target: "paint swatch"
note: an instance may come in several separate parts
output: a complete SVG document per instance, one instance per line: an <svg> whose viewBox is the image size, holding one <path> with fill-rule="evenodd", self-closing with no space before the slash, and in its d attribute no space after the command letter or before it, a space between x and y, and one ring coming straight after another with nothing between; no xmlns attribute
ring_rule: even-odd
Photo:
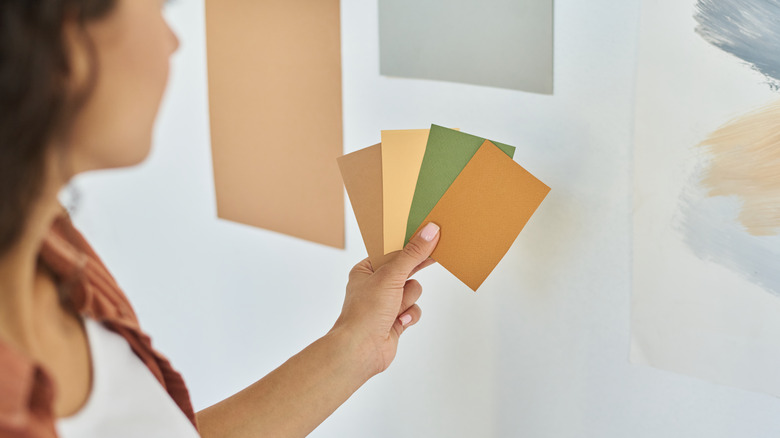
<svg viewBox="0 0 780 438"><path fill-rule="evenodd" d="M426 130L396 131L382 131L383 139L398 142L398 149L388 154L383 143L343 156L338 160L349 196L374 269L379 268L392 257L387 247L382 250L389 227L384 217L396 218L410 217L409 211L421 192L433 203L412 234L423 224L435 221L442 229L438 247L431 256L471 288L476 291L506 253L550 189L512 160L515 147L505 145L499 146L484 139L433 125L423 147ZM389 178L384 175L384 169L405 169L424 168L426 160L438 163L433 172L419 172L419 178L414 181L414 172ZM388 204L407 209L387 215ZM395 223L395 233L403 239L406 231ZM410 187L414 188L414 198L410 199ZM391 163L384 164L385 157L390 157ZM480 142L473 147L475 139Z"/></svg>
<svg viewBox="0 0 780 438"><path fill-rule="evenodd" d="M476 291L504 256L528 221L550 191L548 187L506 155L504 151L486 140L422 223L434 222L442 228L440 242L432 255L434 259L472 289Z"/></svg>
<svg viewBox="0 0 780 438"><path fill-rule="evenodd" d="M403 249L407 226L408 215L412 202L420 169L428 141L430 129L416 129L412 130L382 130L382 161L384 216L384 248L385 254Z"/></svg>
<svg viewBox="0 0 780 438"><path fill-rule="evenodd" d="M339 248L344 248L344 205L343 192L335 159L343 153L342 126L340 31L339 0L261 0L248 2L237 0L205 0L206 16L209 90L213 162L218 216L222 218L274 231Z"/></svg>
<svg viewBox="0 0 780 438"><path fill-rule="evenodd" d="M408 216L405 242L409 241L423 221L477 151L486 139L436 125L432 125L416 185L415 192ZM498 142L493 142L510 157L514 156L515 148Z"/></svg>
<svg viewBox="0 0 780 438"><path fill-rule="evenodd" d="M379 0L380 58L381 75L457 82L549 94L553 93L553 0Z"/></svg>
<svg viewBox="0 0 780 438"><path fill-rule="evenodd" d="M408 214L414 194L416 183L428 140L429 130L424 128L419 130L404 130L382 131L382 168L383 186L384 252L388 253L402 249L404 245Z"/></svg>
<svg viewBox="0 0 780 438"><path fill-rule="evenodd" d="M382 169L382 160L381 143L338 158L338 162L343 180L369 256L374 270L388 262L389 257L384 255L383 246L383 240Z"/></svg>
<svg viewBox="0 0 780 438"><path fill-rule="evenodd" d="M714 46L741 59L757 71L765 75L775 90L780 84L780 59L777 55L777 49L780 45L780 26L777 21L780 16L780 2L772 0L699 0L696 6L695 19L699 24L695 31Z"/></svg>

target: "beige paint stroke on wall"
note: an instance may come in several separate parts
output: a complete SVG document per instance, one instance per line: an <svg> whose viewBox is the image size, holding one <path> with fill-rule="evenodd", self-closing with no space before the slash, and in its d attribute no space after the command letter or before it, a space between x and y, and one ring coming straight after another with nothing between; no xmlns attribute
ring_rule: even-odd
<svg viewBox="0 0 780 438"><path fill-rule="evenodd" d="M206 0L206 20L212 149L218 217L340 248L344 248L344 195L336 159L343 154L340 28L340 8L338 0Z"/></svg>
<svg viewBox="0 0 780 438"><path fill-rule="evenodd" d="M739 217L740 222L750 234L758 236L776 235L780 233L780 101L775 101L753 112L730 121L711 134L700 146L704 147L709 153L711 161L703 176L702 183L708 190L709 196L737 196L742 202L742 207Z"/></svg>

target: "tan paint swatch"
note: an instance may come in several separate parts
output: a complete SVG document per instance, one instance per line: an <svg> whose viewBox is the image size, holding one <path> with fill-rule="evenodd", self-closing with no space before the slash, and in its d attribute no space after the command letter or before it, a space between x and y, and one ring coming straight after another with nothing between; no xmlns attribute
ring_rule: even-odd
<svg viewBox="0 0 780 438"><path fill-rule="evenodd" d="M383 248L382 158L381 143L373 146L354 152L338 158L338 163L347 192L373 268L376 269L386 263L391 257L384 255Z"/></svg>
<svg viewBox="0 0 780 438"><path fill-rule="evenodd" d="M731 121L713 133L699 145L705 147L711 155L710 167L705 173L702 181L710 196L737 196L742 202L739 220L750 234L759 236L780 234L780 100L758 110Z"/></svg>
<svg viewBox="0 0 780 438"><path fill-rule="evenodd" d="M384 250L385 254L402 249L404 245L408 216L416 188L417 178L424 155L428 139L429 129L419 129L417 130L402 130L382 131L382 164L383 186Z"/></svg>
<svg viewBox="0 0 780 438"><path fill-rule="evenodd" d="M340 13L338 0L206 0L206 18L209 90L213 160L218 217L340 248L344 248L344 198L335 158L343 154L340 40Z"/></svg>
<svg viewBox="0 0 780 438"><path fill-rule="evenodd" d="M441 226L441 239L431 257L472 289L476 291L507 252L527 222L550 191L547 186L515 162L490 141L486 140L426 218L420 228L431 221Z"/></svg>

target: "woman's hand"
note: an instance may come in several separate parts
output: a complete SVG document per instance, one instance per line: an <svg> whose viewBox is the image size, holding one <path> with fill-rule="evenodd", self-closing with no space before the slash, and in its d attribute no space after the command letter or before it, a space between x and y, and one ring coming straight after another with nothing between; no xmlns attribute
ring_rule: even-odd
<svg viewBox="0 0 780 438"><path fill-rule="evenodd" d="M346 331L352 334L362 346L362 350L373 365L371 372L375 374L382 372L390 365L396 354L399 337L406 328L417 323L421 316L421 309L416 303L422 292L422 286L415 280L409 280L410 276L433 263L430 257L439 240L439 226L430 222L400 251L386 264L374 271L369 260L364 260L355 266L350 273L345 300L341 314L332 331Z"/></svg>
<svg viewBox="0 0 780 438"><path fill-rule="evenodd" d="M285 437L302 437L307 435L373 375L385 370L395 357L399 338L405 329L419 321L421 312L416 303L422 292L420 284L408 277L434 262L429 258L439 240L439 226L429 224L386 264L374 271L368 259L360 263L351 271L342 313L331 331L262 379L235 395L197 414L202 437L240 438L262 436Z"/></svg>

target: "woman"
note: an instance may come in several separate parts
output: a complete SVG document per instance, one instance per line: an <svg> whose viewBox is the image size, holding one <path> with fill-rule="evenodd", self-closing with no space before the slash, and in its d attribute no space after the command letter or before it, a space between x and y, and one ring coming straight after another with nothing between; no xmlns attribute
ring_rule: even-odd
<svg viewBox="0 0 780 438"><path fill-rule="evenodd" d="M144 436L193 437L306 436L370 377L388 368L395 355L400 334L419 320L421 285L408 277L432 262L428 259L439 238L439 227L430 223L391 262L374 272L368 260L357 264L350 274L343 310L331 331L252 386L201 412L193 413L184 382L141 330L130 305L104 266L70 222L56 196L74 175L91 170L130 166L141 162L149 152L153 124L168 76L168 59L179 44L162 17L162 0L2 0L0 6L0 437Z"/></svg>

